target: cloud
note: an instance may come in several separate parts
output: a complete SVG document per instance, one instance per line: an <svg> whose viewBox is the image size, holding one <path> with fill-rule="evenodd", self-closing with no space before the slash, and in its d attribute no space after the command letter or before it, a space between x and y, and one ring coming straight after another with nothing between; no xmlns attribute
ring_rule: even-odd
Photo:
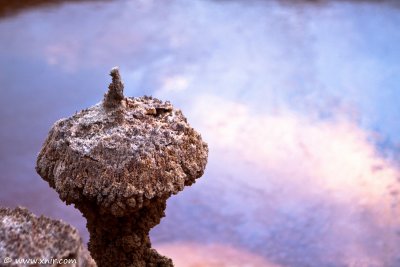
<svg viewBox="0 0 400 267"><path fill-rule="evenodd" d="M370 141L371 135L350 121L344 119L322 120L310 119L303 115L286 110L281 110L273 114L263 114L238 103L226 101L214 96L205 96L196 102L192 112L195 121L199 122L206 139L214 150L237 157L245 161L249 161L265 169L274 173L278 172L286 175L296 173L301 174L301 177L309 177L309 183L318 186L318 190L325 190L340 198L350 200L362 198L365 203L374 203L379 199L383 200L388 197L386 193L388 185L397 183L398 171L389 161L382 157ZM298 178L294 177L291 181L295 183ZM291 169L281 168L286 165Z"/></svg>
<svg viewBox="0 0 400 267"><path fill-rule="evenodd" d="M394 263L399 252L400 239L396 233L400 228L400 214L398 194L400 187L397 180L400 175L399 170L380 154L370 140L371 135L351 121L344 119L338 113L338 119L318 120L284 109L274 112L259 112L237 101L231 101L212 95L199 95L183 107L187 115L200 131L210 147L210 157L206 175L193 187L181 193L179 200L169 202L168 216L154 233L155 241L160 233L159 240L174 240L174 234L181 240L196 240L201 243L215 242L228 244L249 250L284 266L353 266L384 266ZM179 231L167 233L174 225L179 225Z"/></svg>

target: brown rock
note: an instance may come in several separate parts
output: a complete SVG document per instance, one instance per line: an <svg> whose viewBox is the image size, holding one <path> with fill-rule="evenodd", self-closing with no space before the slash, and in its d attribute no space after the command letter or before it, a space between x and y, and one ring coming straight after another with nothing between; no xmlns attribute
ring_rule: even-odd
<svg viewBox="0 0 400 267"><path fill-rule="evenodd" d="M67 204L74 203L87 219L87 226L90 233L89 250L99 266L172 266L172 261L159 255L151 246L148 234L151 228L158 224L164 215L167 198L195 182L203 173L207 162L208 148L196 131L190 127L181 111L176 109L169 103L151 97L129 98L123 97L123 85L118 71L115 67L111 72L113 80L103 102L80 112L69 118L60 120L54 124L38 156L36 169L40 176L50 184Z"/></svg>
<svg viewBox="0 0 400 267"><path fill-rule="evenodd" d="M43 216L37 217L25 208L19 207L13 210L8 208L0 208L0 266L25 266L29 265L40 266L60 266L54 260L65 260L70 263L63 266L89 267L96 265L89 253L83 244L78 232L75 228L59 220L53 220ZM36 260L36 264L23 263L17 262L21 260Z"/></svg>

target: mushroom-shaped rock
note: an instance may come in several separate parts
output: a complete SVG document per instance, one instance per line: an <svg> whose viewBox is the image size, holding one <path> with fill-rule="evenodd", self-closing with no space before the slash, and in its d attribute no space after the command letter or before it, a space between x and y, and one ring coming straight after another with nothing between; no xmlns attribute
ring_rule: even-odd
<svg viewBox="0 0 400 267"><path fill-rule="evenodd" d="M102 102L90 108L81 111L70 118L58 120L52 128L38 156L36 169L40 176L52 186L67 204L73 203L87 219L87 226L90 233L89 250L99 266L172 266L172 261L159 255L151 246L148 234L151 228L158 224L164 215L167 199L192 183L203 174L207 161L208 147L199 134L190 126L180 110L176 109L169 103L151 97L127 98L123 97L123 85L117 67L110 72L113 80Z"/></svg>
<svg viewBox="0 0 400 267"><path fill-rule="evenodd" d="M5 266L24 266L28 265L41 266L69 266L84 267L97 266L84 246L77 230L64 222L57 220L53 220L43 216L37 217L26 209L21 207L14 209L0 208L0 255L1 263L5 262ZM25 264L22 260L26 260Z"/></svg>

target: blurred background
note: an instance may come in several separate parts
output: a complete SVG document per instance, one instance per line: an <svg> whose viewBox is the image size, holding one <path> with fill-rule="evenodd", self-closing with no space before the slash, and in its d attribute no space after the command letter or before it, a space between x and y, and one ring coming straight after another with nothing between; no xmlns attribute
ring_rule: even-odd
<svg viewBox="0 0 400 267"><path fill-rule="evenodd" d="M120 66L127 96L151 95L171 102L183 111L191 125L198 130L209 145L209 161L205 175L194 185L169 200L165 218L151 233L153 245L176 262L176 266L353 267L400 267L400 169L399 162L400 140L400 6L397 1L328 1L186 0L32 1L0 1L0 205L11 207L22 205L36 213L64 220L78 228L85 242L89 239L84 219L76 209L61 202L55 192L36 173L34 168L37 154L50 128L55 121L101 101L110 81L109 70L116 65Z"/></svg>

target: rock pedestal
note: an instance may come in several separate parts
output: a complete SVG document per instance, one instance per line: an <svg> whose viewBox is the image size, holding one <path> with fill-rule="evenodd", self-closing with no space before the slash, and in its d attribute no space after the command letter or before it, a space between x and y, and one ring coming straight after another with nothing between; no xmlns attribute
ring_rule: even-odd
<svg viewBox="0 0 400 267"><path fill-rule="evenodd" d="M123 97L123 85L118 71L115 67L111 72L113 80L102 102L90 108L84 110L67 119L61 119L54 124L38 156L36 169L40 176L59 193L60 198L68 204L74 204L87 219L87 226L90 233L89 250L99 266L172 266L172 261L159 255L151 246L148 234L151 228L158 224L163 216L167 199L195 182L203 173L207 162L208 148L198 133L190 126L180 110L176 109L169 103L150 97L129 98Z"/></svg>

